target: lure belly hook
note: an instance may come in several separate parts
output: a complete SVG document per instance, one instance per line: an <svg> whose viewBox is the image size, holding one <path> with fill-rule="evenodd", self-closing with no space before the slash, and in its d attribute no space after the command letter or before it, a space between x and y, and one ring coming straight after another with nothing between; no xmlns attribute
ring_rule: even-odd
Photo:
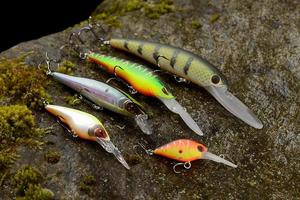
<svg viewBox="0 0 300 200"><path fill-rule="evenodd" d="M188 126L192 130L199 135L203 135L203 133L199 127L189 114L185 110L175 99L175 97L168 91L166 87L153 71L142 65L137 64L126 60L120 59L114 57L93 53L87 53L86 57L88 60L96 63L110 73L115 75L121 78L127 82L137 91L146 96L149 96L157 98L165 104L168 109L175 113L180 115L183 120Z"/></svg>
<svg viewBox="0 0 300 200"><path fill-rule="evenodd" d="M63 123L65 128L67 127L68 131L74 136L77 136L83 139L94 141L98 142L107 152L112 153L125 168L130 169L129 165L127 163L121 154L121 152L114 145L110 140L110 138L107 132L101 122L94 116L84 112L77 110L65 107L53 105L45 105L45 109L50 113L55 116Z"/></svg>
<svg viewBox="0 0 300 200"><path fill-rule="evenodd" d="M176 164L173 168L175 173L178 173L175 168L179 165L183 165L185 169L189 169L191 166L191 162L197 160L202 159L206 159L225 164L226 165L235 168L238 166L212 153L208 152L206 147L204 145L189 139L179 139L166 144L153 150L145 149L145 147L144 146L140 144L142 148L146 151L147 154L152 155L154 154L169 158L181 162Z"/></svg>

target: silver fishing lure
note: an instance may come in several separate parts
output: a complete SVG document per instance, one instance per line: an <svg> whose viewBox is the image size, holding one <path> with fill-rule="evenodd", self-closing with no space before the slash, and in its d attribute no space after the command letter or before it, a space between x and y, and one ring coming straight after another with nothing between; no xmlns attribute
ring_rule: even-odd
<svg viewBox="0 0 300 200"><path fill-rule="evenodd" d="M103 107L107 109L126 116L134 118L135 121L142 131L146 134L152 134L152 129L147 120L148 117L144 110L143 106L140 104L130 96L124 92L108 85L108 84L98 81L86 78L77 77L51 71L48 64L48 70L47 74L53 77L57 81L71 88L79 93L97 105Z"/></svg>

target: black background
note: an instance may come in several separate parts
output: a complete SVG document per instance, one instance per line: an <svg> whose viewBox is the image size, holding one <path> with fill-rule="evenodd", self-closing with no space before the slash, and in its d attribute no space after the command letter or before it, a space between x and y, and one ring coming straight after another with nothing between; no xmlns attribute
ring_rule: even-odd
<svg viewBox="0 0 300 200"><path fill-rule="evenodd" d="M75 0L47 1L43 0L37 1L28 0L22 1L7 1L3 1L0 10L0 17L1 21L0 28L0 52L9 48L21 42L39 38L45 35L61 31L83 20L88 18L88 17L101 1L102 0Z"/></svg>

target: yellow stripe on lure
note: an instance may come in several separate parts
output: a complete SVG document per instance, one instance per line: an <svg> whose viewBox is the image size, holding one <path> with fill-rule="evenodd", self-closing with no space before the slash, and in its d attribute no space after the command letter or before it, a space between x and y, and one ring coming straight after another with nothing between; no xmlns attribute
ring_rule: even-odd
<svg viewBox="0 0 300 200"><path fill-rule="evenodd" d="M54 105L45 105L45 109L50 113L57 117L61 122L65 124L73 135L78 136L83 139L94 141L98 142L106 151L113 154L122 164L125 168L130 169L129 165L127 163L119 151L110 140L110 138L107 132L101 122L97 118L92 115L78 110L60 106Z"/></svg>
<svg viewBox="0 0 300 200"><path fill-rule="evenodd" d="M153 71L146 67L132 62L114 57L108 56L103 55L90 52L86 54L87 59L98 64L107 71L112 74L114 74L127 82L137 91L144 95L158 98L160 100L166 105L168 109L175 113L179 114L186 124L196 133L203 136L203 133L199 127L189 114L185 110L175 99L175 97L168 91L166 87Z"/></svg>
<svg viewBox="0 0 300 200"><path fill-rule="evenodd" d="M121 39L113 38L107 41L104 41L104 44L108 44L115 48L127 51L136 55L150 62L171 73L175 74L200 86L203 87L215 97L217 101L223 105L228 111L248 124L256 128L261 129L263 126L262 122L256 117L252 111L237 98L229 92L226 79L219 70L207 61L199 56L185 50L168 45L139 40L129 39Z"/></svg>

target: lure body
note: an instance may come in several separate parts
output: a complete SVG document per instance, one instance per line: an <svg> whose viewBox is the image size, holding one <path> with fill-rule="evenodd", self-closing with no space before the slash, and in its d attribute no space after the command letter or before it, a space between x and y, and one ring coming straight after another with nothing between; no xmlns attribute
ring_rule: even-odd
<svg viewBox="0 0 300 200"><path fill-rule="evenodd" d="M144 66L125 60L114 57L102 55L100 54L92 53L87 55L89 60L98 64L105 68L105 70L112 74L116 73L116 76L120 77L130 84L135 90L146 96L159 97L166 99L171 99L175 97L170 93L168 91L160 79L155 75L153 71Z"/></svg>
<svg viewBox="0 0 300 200"><path fill-rule="evenodd" d="M211 85L211 81L210 77L215 74L222 76L222 81L226 82L225 77L221 74L219 70L202 58L192 53L172 46L151 42L129 39L119 39L113 38L109 41L111 46L134 54L145 59L155 65L159 64L161 68L170 72L193 82L203 87Z"/></svg>
<svg viewBox="0 0 300 200"><path fill-rule="evenodd" d="M153 153L159 155L175 160L182 162L189 162L200 159L202 155L202 153L207 151L207 148L203 145L191 140L183 139L179 139L181 140L176 140L160 147L154 150Z"/></svg>
<svg viewBox="0 0 300 200"><path fill-rule="evenodd" d="M51 75L54 79L73 89L81 94L96 104L103 107L107 109L118 113L124 115L133 117L135 113L131 113L126 109L126 105L130 103L133 104L138 105L139 108L142 109L142 105L138 104L136 100L133 100L126 95L120 91L102 82L90 79L72 76L56 72L52 72Z"/></svg>
<svg viewBox="0 0 300 200"><path fill-rule="evenodd" d="M154 154L166 157L175 160L185 163L189 163L193 161L201 159L205 159L212 160L216 162L222 163L229 166L236 168L238 166L212 153L208 152L206 147L204 145L192 140L186 139L180 139L171 142L155 149L151 152Z"/></svg>
<svg viewBox="0 0 300 200"><path fill-rule="evenodd" d="M228 87L227 80L217 68L201 57L190 52L173 46L140 40L111 38L107 43L113 47L119 49L132 53L152 63L169 72L192 82L204 88L215 97L217 101L223 105L227 110L251 126L260 129L264 126L262 123L248 107L241 102L241 101L228 91Z"/></svg>
<svg viewBox="0 0 300 200"><path fill-rule="evenodd" d="M67 125L69 130L73 135L78 136L83 139L94 141L98 142L107 152L112 153L125 168L130 169L130 168L118 149L114 145L110 140L110 138L107 132L101 122L97 118L92 115L78 110L60 106L52 105L46 105L45 108L47 111L57 117L62 122Z"/></svg>
<svg viewBox="0 0 300 200"><path fill-rule="evenodd" d="M153 133L149 125L147 121L147 115L145 114L144 107L129 95L102 82L90 79L72 76L56 72L50 72L49 74L56 80L61 83L73 89L81 94L96 104L103 107L107 109L126 116L133 117L138 125L144 133L149 134Z"/></svg>
<svg viewBox="0 0 300 200"><path fill-rule="evenodd" d="M96 141L97 137L100 137L108 141L110 140L109 136L101 122L95 117L94 116L84 112L77 110L65 107L53 105L46 105L45 107L48 112L49 112L60 119L64 124L68 125L68 126L73 133L74 134L79 136L80 138L93 141ZM102 135L98 134L102 132Z"/></svg>
<svg viewBox="0 0 300 200"><path fill-rule="evenodd" d="M153 71L146 67L126 60L120 59L114 57L93 53L87 54L87 59L98 64L111 74L114 74L118 77L120 77L127 82L137 91L146 96L151 96L159 99L166 105L168 109L175 113L179 114L186 124L196 133L203 136L203 133L200 129L196 123L180 104L176 101L174 96L168 91L166 87L161 80L157 77Z"/></svg>

